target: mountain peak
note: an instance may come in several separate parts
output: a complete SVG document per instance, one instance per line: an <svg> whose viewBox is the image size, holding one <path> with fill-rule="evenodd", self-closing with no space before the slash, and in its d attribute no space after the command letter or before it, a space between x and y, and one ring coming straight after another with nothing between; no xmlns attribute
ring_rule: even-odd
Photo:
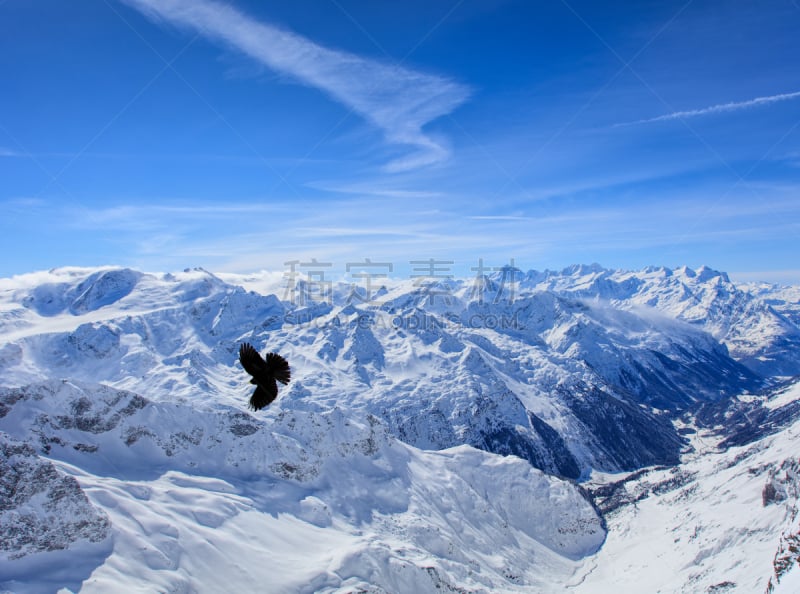
<svg viewBox="0 0 800 594"><path fill-rule="evenodd" d="M589 264L578 264L565 267L560 273L566 276L580 276L592 274L597 274L609 271L598 263L593 263Z"/></svg>

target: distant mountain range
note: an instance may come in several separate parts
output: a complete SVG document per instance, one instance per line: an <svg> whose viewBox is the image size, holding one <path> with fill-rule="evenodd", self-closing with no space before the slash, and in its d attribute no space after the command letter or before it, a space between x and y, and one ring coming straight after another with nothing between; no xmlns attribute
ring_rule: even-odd
<svg viewBox="0 0 800 594"><path fill-rule="evenodd" d="M339 538L353 557L332 559L327 548L274 591L544 591L581 573L585 559L602 559L607 517L639 500L598 477L655 468L679 469L691 459L706 469L709 442L726 449L788 437L800 415L794 376L800 376L800 289L759 284L736 286L725 274L705 267L614 272L594 265L540 272L509 268L469 279L430 278L323 284L308 279L276 285L269 275L215 275L201 269L159 275L118 268L60 269L0 280L0 430L6 492L15 494L0 512L7 538L0 555L0 586L12 589L33 575L34 560L89 546L89 567L51 575L53 580L100 590L116 572L165 575L162 586L200 592L191 555L200 554L195 541L209 529L235 551L244 547L236 538L253 539L268 550L277 543L249 532L236 518L253 512L264 530L308 530L335 548ZM292 366L292 381L267 411L248 413L249 385L236 357L242 341L284 355ZM149 530L133 508L156 494L156 509L181 509L173 523ZM160 553L113 571L108 561L135 550L131 534ZM77 519L64 542L50 538L53 513ZM796 483L784 478L782 506L796 506ZM239 585L246 590L261 573L247 568ZM172 497L184 487L209 505ZM359 526L369 526L370 534L356 539ZM36 499L54 500L52 511ZM535 558L548 570L536 572ZM763 464L790 464L787 458Z"/></svg>

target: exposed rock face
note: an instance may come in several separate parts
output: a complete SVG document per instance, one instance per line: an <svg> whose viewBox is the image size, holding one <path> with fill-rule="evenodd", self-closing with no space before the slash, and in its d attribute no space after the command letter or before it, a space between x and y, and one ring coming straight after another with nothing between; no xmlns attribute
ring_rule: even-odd
<svg viewBox="0 0 800 594"><path fill-rule="evenodd" d="M75 478L61 473L52 463L40 458L31 446L13 439L0 431L0 556L10 560L18 559L32 553L65 549L75 542L83 540L94 543L104 540L110 534L110 524L106 515L92 506Z"/></svg>
<svg viewBox="0 0 800 594"><path fill-rule="evenodd" d="M788 579L789 573L796 583L800 582L800 566L800 458L792 458L784 461L780 466L776 465L770 469L762 494L764 506L773 505L782 505L788 508L789 522L789 527L783 531L773 560L773 568L774 572L768 583L767 592L782 591L790 591L781 587Z"/></svg>

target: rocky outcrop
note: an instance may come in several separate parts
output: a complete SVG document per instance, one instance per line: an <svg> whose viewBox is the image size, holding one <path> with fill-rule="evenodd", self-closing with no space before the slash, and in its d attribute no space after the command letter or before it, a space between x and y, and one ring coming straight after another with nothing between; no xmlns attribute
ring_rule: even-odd
<svg viewBox="0 0 800 594"><path fill-rule="evenodd" d="M50 462L40 458L31 446L11 438L7 434L0 432L0 559L15 560L33 553L66 549L78 541L101 542L110 535L110 523L106 515L91 504L76 479L61 472Z"/></svg>

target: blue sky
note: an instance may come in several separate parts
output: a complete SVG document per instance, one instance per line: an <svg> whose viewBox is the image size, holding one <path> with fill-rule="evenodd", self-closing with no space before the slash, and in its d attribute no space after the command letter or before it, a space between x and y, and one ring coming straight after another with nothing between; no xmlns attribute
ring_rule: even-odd
<svg viewBox="0 0 800 594"><path fill-rule="evenodd" d="M0 250L0 277L59 266L115 264L162 272L198 266L214 271L286 270L288 261L331 263L332 272L366 261L392 263L395 276L414 274L412 261L436 260L453 275L468 275L481 258L488 268L513 262L525 270L598 262L613 269L708 264L737 278L800 283L800 35L800 0L639 2L472 0L299 0L276 2L245 0L38 0L34 2L0 0Z"/></svg>

